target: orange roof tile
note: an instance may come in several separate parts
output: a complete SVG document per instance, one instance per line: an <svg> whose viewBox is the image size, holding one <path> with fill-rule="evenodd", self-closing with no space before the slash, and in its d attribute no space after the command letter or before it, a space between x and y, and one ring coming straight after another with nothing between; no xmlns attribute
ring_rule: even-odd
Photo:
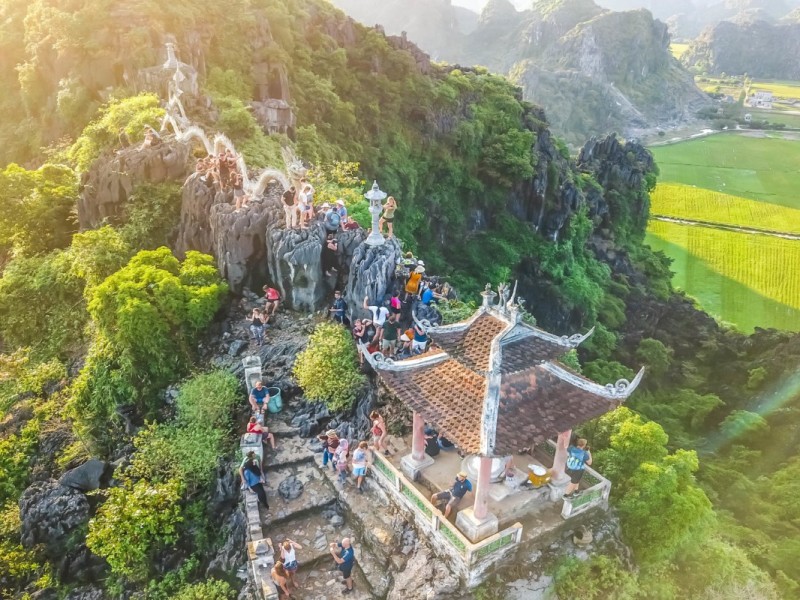
<svg viewBox="0 0 800 600"><path fill-rule="evenodd" d="M507 327L506 323L488 314L482 314L465 330L454 332L432 333L431 336L434 341L455 360L461 363L471 370L485 373L489 368L489 359L492 341Z"/></svg>

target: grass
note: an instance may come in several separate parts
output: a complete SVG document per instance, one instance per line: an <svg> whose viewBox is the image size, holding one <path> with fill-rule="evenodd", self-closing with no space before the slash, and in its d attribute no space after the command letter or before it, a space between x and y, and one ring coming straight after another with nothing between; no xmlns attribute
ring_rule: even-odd
<svg viewBox="0 0 800 600"><path fill-rule="evenodd" d="M651 213L656 215L760 229L800 234L800 210L721 193L710 190L679 184L659 184L651 197Z"/></svg>
<svg viewBox="0 0 800 600"><path fill-rule="evenodd" d="M800 330L800 270L796 269L800 261L800 242L775 237L726 231L704 227L683 225L660 221L650 221L647 242L656 250L661 250L673 259L674 285L697 299L704 310L744 331L751 331L755 327L772 327L789 330Z"/></svg>
<svg viewBox="0 0 800 600"><path fill-rule="evenodd" d="M786 113L779 109L772 110L752 109L746 109L746 111L752 114L754 120L764 120L773 123L783 124L790 128L800 128L800 114Z"/></svg>
<svg viewBox="0 0 800 600"><path fill-rule="evenodd" d="M683 43L672 43L670 46L670 50L672 54L675 58L679 59L685 54L689 47L689 44Z"/></svg>
<svg viewBox="0 0 800 600"><path fill-rule="evenodd" d="M651 148L661 172L660 181L691 185L744 198L800 209L800 197L797 193L797 186L800 179L800 141L771 137L758 138L737 134L721 134L671 145Z"/></svg>
<svg viewBox="0 0 800 600"><path fill-rule="evenodd" d="M751 92L760 91L771 91L777 98L789 98L800 99L800 82L765 80L753 80L751 87Z"/></svg>

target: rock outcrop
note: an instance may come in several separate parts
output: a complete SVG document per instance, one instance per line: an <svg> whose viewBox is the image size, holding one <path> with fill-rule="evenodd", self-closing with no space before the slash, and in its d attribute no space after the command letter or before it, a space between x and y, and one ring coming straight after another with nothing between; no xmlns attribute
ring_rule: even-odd
<svg viewBox="0 0 800 600"><path fill-rule="evenodd" d="M385 244L375 247L362 244L357 247L351 261L345 296L348 302L348 308L351 317L361 315L363 299L367 296L370 304L383 304L394 279L396 267L401 255L401 248L395 237L387 240Z"/></svg>
<svg viewBox="0 0 800 600"><path fill-rule="evenodd" d="M82 492L86 492L98 489L107 484L110 475L108 463L97 459L91 459L82 465L68 471L60 478L59 483L61 486Z"/></svg>
<svg viewBox="0 0 800 600"><path fill-rule="evenodd" d="M308 229L273 229L267 232L268 243L267 250L267 257L270 279L280 292L284 302L293 309L311 312L321 307L326 295L323 277L321 254L327 233L321 223L315 223Z"/></svg>
<svg viewBox="0 0 800 600"><path fill-rule="evenodd" d="M140 149L134 146L101 156L82 177L80 195L77 205L78 218L81 229L98 227L106 221L116 224L124 215L124 206L136 186L147 183L153 184L183 181L190 169L191 151L190 146L168 137L159 145Z"/></svg>
<svg viewBox="0 0 800 600"><path fill-rule="evenodd" d="M19 502L21 523L21 542L27 549L39 544L44 544L49 554L56 556L63 552L63 545L71 533L86 523L89 517L89 504L84 494L76 490L62 486L58 482L52 480L41 482L35 482L23 492Z"/></svg>

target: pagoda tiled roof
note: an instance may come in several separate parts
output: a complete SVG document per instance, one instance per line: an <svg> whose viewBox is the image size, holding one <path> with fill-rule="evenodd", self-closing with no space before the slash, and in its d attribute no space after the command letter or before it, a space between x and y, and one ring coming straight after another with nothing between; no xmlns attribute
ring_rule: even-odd
<svg viewBox="0 0 800 600"><path fill-rule="evenodd" d="M465 453L498 456L511 454L611 411L631 394L641 380L642 370L632 382L621 380L613 385L599 385L570 370L555 360L589 336L560 337L521 322L516 312L492 306L483 306L471 319L457 324L428 329L435 348L422 355L401 361L385 360L377 354L367 357L389 389L405 404L420 414Z"/></svg>

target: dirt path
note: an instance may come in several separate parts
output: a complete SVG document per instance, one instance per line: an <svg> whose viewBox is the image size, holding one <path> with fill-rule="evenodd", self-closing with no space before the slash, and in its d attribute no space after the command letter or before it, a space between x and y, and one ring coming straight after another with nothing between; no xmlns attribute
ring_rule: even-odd
<svg viewBox="0 0 800 600"><path fill-rule="evenodd" d="M798 241L800 241L800 234L794 234L776 231L730 225L712 222L676 218L653 214L650 218L654 220L692 226L705 227L733 232L769 236Z"/></svg>

